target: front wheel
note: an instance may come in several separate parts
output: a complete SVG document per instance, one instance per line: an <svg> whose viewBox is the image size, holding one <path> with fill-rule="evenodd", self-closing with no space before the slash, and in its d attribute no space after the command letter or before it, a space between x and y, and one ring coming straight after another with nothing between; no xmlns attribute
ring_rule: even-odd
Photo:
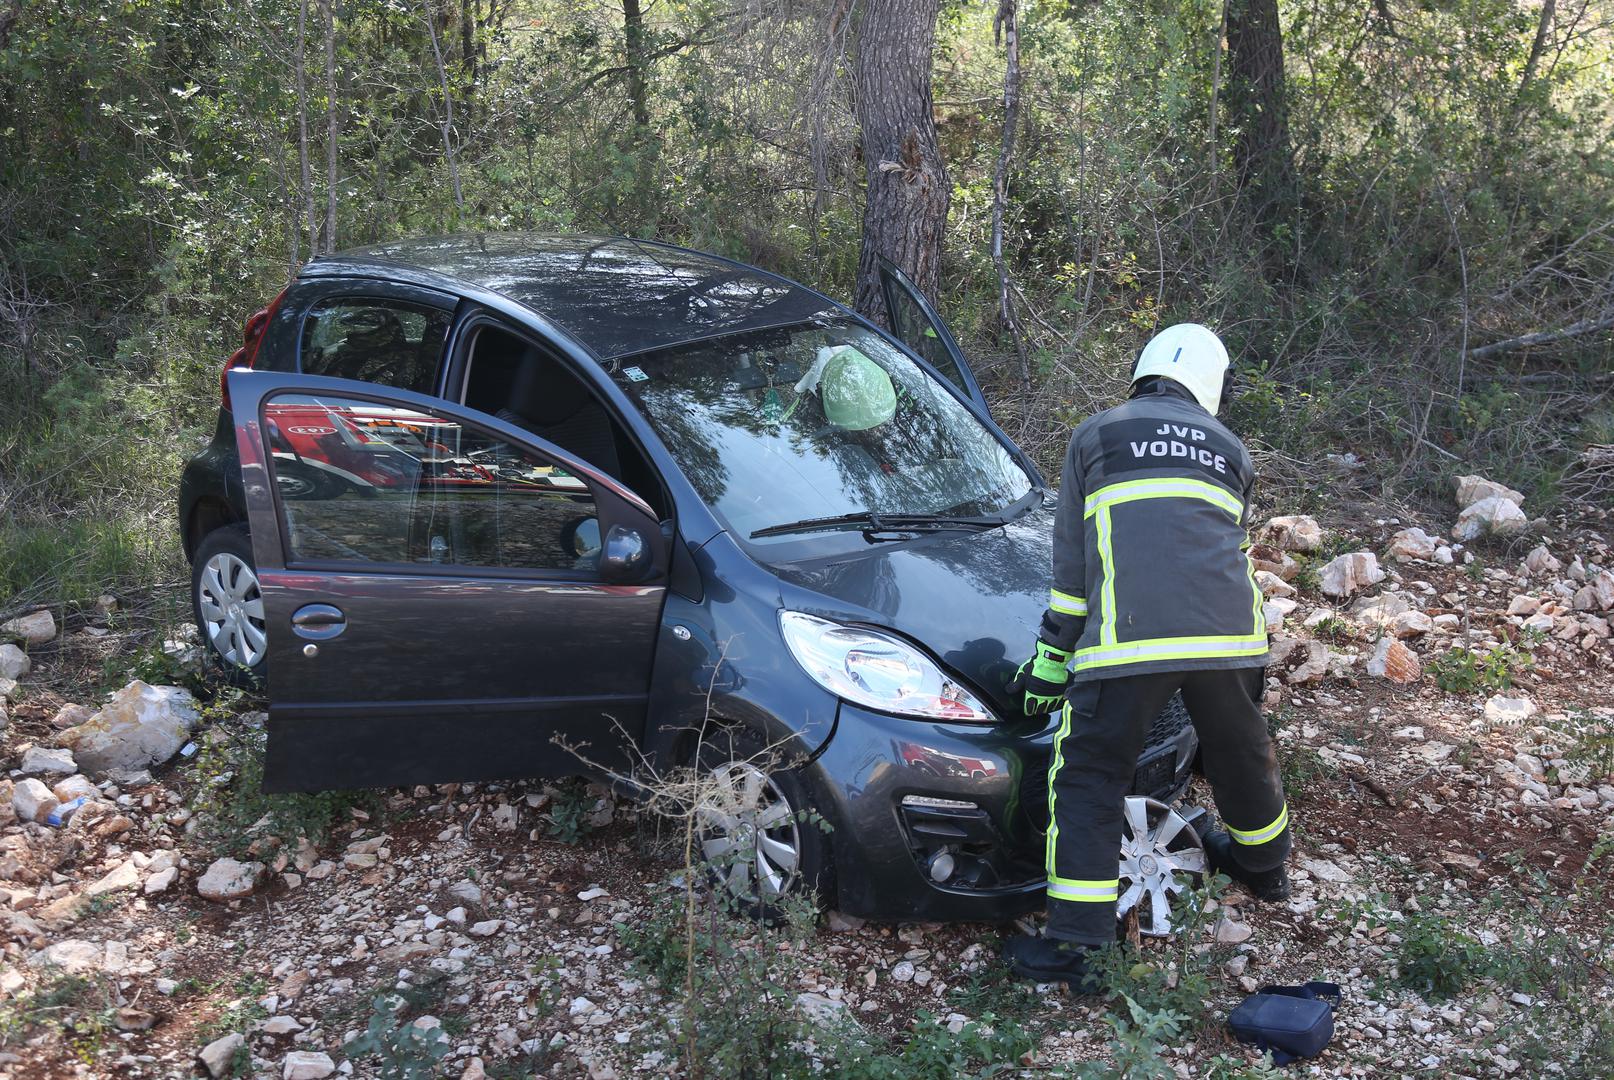
<svg viewBox="0 0 1614 1080"><path fill-rule="evenodd" d="M779 754L746 728L709 729L695 756L700 784L695 811L699 852L714 884L743 911L771 920L784 915L783 900L803 896L816 906L830 893L831 851L827 824L815 811L809 787L798 770L781 763Z"/></svg>
<svg viewBox="0 0 1614 1080"><path fill-rule="evenodd" d="M192 565L193 616L209 656L233 682L244 683L262 676L267 650L265 612L254 563L250 536L245 526L238 524L221 527L208 534L199 544Z"/></svg>

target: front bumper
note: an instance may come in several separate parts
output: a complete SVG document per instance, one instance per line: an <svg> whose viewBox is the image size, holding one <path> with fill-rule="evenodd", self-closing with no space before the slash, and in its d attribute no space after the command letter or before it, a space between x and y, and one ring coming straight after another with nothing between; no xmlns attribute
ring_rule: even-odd
<svg viewBox="0 0 1614 1080"><path fill-rule="evenodd" d="M820 808L831 825L839 910L861 917L897 921L1006 921L1042 906L1044 881L1044 833L1047 823L1047 769L1057 717L1045 717L987 726L938 723L893 717L841 703L834 736L810 769ZM1153 730L1136 772L1135 791L1169 801L1183 794L1198 741L1191 725L1163 718Z"/></svg>

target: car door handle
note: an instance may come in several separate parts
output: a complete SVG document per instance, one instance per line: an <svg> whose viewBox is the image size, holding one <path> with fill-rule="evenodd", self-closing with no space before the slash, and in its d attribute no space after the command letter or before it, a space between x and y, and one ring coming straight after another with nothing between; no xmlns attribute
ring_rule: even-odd
<svg viewBox="0 0 1614 1080"><path fill-rule="evenodd" d="M298 609L291 617L294 633L303 638L313 640L326 640L337 637L346 629L346 615L338 608L330 604L316 603L306 605Z"/></svg>

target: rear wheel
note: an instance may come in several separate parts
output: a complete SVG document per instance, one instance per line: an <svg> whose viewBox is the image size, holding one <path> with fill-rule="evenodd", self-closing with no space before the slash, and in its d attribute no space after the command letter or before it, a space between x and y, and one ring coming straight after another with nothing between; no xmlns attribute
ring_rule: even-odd
<svg viewBox="0 0 1614 1080"><path fill-rule="evenodd" d="M824 822L814 811L809 787L798 771L780 762L778 753L767 749L759 737L744 728L716 728L707 732L695 758L701 782L696 811L697 847L714 885L743 911L769 919L783 915L782 902L791 897L806 897L816 905L827 893L830 881L830 846Z"/></svg>
<svg viewBox="0 0 1614 1080"><path fill-rule="evenodd" d="M250 536L245 525L233 524L212 531L198 545L192 565L192 602L196 625L210 659L233 681L246 682L262 675L267 649L265 613L253 558Z"/></svg>

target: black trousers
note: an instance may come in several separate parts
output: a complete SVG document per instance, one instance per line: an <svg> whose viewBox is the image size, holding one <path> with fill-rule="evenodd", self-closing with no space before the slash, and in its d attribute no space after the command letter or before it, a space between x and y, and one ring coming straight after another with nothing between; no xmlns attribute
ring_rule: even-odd
<svg viewBox="0 0 1614 1080"><path fill-rule="evenodd" d="M1264 668L1242 668L1124 676L1076 684L1070 688L1049 774L1050 825L1047 837L1047 936L1094 945L1115 941L1119 859L1124 804L1149 725L1179 688L1201 743L1205 775L1211 784L1218 811L1234 840L1234 855L1241 866L1256 872L1277 868L1291 849L1287 811L1275 751L1260 710Z"/></svg>

